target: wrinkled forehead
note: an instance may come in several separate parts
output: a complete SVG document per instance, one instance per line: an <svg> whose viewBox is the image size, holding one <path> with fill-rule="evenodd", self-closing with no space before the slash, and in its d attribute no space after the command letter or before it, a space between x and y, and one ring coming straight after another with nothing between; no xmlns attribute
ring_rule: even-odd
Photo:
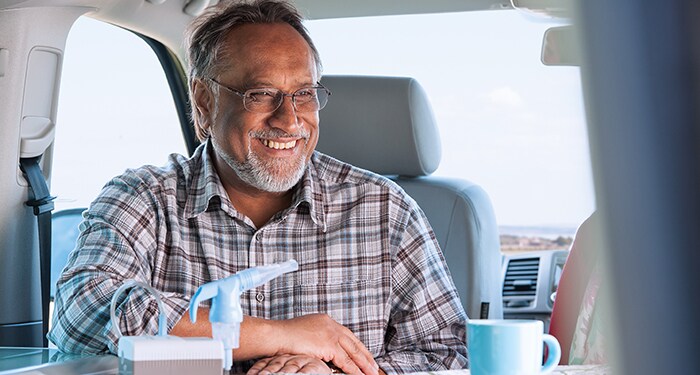
<svg viewBox="0 0 700 375"><path fill-rule="evenodd" d="M319 80L317 65L311 48L302 35L291 26L284 23L275 23L273 24L247 24L238 26L229 31L226 35L217 54L217 59L221 74L230 70L241 70L240 74L248 74L250 69L308 70L314 81Z"/></svg>

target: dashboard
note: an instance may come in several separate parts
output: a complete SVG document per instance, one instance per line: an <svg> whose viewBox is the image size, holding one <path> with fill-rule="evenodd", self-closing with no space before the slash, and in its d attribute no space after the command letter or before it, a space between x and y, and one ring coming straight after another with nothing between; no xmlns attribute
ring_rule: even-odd
<svg viewBox="0 0 700 375"><path fill-rule="evenodd" d="M508 254L503 256L501 271L502 277L502 290L504 318L509 319L535 319L543 321L546 333L548 331L550 318L561 274L569 252L568 250L545 250L518 254Z"/></svg>

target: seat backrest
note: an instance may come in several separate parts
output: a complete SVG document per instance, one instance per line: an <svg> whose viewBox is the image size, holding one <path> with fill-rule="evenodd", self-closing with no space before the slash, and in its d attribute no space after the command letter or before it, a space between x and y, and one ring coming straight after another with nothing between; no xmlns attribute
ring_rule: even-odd
<svg viewBox="0 0 700 375"><path fill-rule="evenodd" d="M599 221L598 216L595 212L578 228L560 278L552 311L549 329L549 333L557 338L560 343L562 351L560 364L565 365L569 362L571 346L586 290L599 257L599 246L596 242L599 238Z"/></svg>
<svg viewBox="0 0 700 375"><path fill-rule="evenodd" d="M398 77L338 76L324 76L322 82L332 93L331 99L320 115L320 134L317 150L354 165L389 177L401 186L421 207L431 224L444 255L466 312L470 318L502 318L502 297L500 291L500 246L495 216L488 196L484 190L469 181L451 178L441 178L428 176L438 167L441 155L440 137L426 93L415 79Z"/></svg>
<svg viewBox="0 0 700 375"><path fill-rule="evenodd" d="M62 272L67 262L70 252L75 248L79 233L79 225L82 221L82 214L86 208L74 208L58 211L52 214L52 223L51 248L52 252L51 261L51 289L50 296L55 296L56 283Z"/></svg>

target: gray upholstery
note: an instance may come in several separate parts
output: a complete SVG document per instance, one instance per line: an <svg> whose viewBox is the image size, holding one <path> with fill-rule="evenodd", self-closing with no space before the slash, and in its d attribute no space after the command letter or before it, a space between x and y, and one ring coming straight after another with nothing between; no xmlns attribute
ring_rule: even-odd
<svg viewBox="0 0 700 375"><path fill-rule="evenodd" d="M327 76L321 82L331 90L332 94L326 107L320 113L321 120L320 131L322 139L318 149L346 162L385 175L401 175L414 176L427 175L435 171L439 165L441 154L441 145L433 114L425 92L416 80L409 78L391 77Z"/></svg>
<svg viewBox="0 0 700 375"><path fill-rule="evenodd" d="M352 164L390 177L417 201L430 221L442 250L466 311L470 318L480 318L482 303L489 303L489 318L502 318L502 301L500 283L500 247L496 222L491 203L485 191L475 184L464 180L428 176L437 168L440 158L440 140L427 96L417 81L411 78L346 76L325 76L322 82L332 93L329 103L320 113L320 136L317 150Z"/></svg>

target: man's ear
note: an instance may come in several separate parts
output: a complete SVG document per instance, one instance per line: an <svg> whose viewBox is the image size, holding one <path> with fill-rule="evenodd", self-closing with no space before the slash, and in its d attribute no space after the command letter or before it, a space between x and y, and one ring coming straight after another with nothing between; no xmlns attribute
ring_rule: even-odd
<svg viewBox="0 0 700 375"><path fill-rule="evenodd" d="M198 125L204 132L208 132L211 125L214 108L214 98L213 93L208 86L200 79L195 79L193 82L193 96L196 116Z"/></svg>

